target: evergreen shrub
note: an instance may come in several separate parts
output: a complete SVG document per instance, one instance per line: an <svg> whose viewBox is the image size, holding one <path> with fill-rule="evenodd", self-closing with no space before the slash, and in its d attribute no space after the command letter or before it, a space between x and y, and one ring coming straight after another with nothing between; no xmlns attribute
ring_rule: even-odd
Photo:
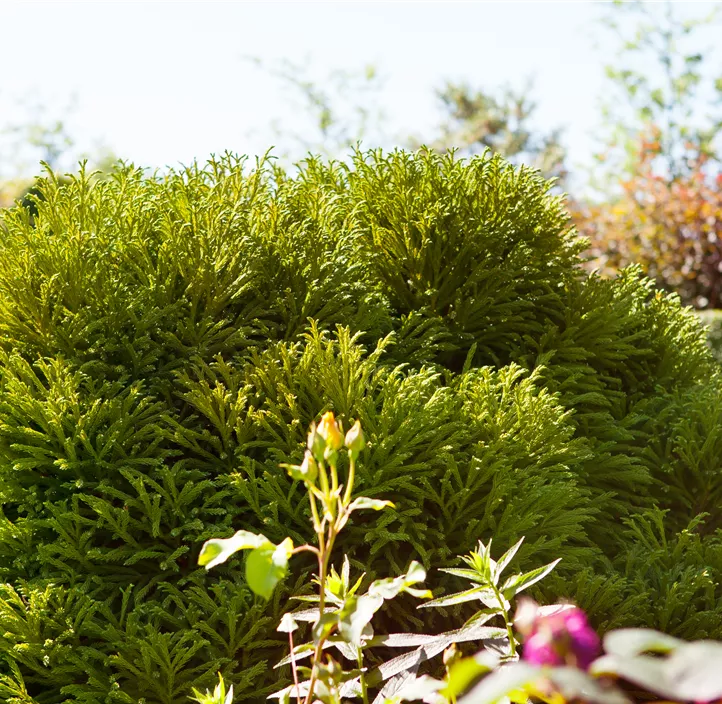
<svg viewBox="0 0 722 704"><path fill-rule="evenodd" d="M202 542L244 529L302 544L311 538L305 492L278 465L302 460L306 428L323 410L361 421L369 444L360 457L355 481L361 494L394 502L396 509L363 516L346 529L338 547L367 578L401 573L413 558L430 570L427 585L437 594L458 588L441 571L483 540L509 546L525 535L514 568L524 569L563 558L542 590L575 600L601 629L628 624L651 626L693 638L722 636L722 539L718 516L722 430L719 375L696 316L632 269L613 281L583 274L579 243L560 199L539 174L486 155L466 161L422 151L357 154L351 166L309 159L292 175L263 159L253 166L231 154L162 176L125 166L101 182L81 170L65 184L48 175L33 213L19 205L0 215L0 696L4 701L43 704L177 704L196 688L213 687L220 670L239 700L261 700L291 673L271 669L287 643L275 630L288 596L304 589L314 562L302 560L267 604L246 588L241 560L207 574L196 565ZM438 632L465 607L420 611L400 596L378 616L386 633L416 627Z"/></svg>

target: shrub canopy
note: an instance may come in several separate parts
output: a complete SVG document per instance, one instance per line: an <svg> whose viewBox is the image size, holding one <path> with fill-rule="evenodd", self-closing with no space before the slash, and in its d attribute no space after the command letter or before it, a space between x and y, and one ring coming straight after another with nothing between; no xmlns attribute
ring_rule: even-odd
<svg viewBox="0 0 722 704"><path fill-rule="evenodd" d="M361 494L394 501L396 510L360 517L338 546L367 577L404 570L413 558L432 568L450 566L482 538L507 547L525 534L517 568L563 557L548 592L576 600L602 628L630 623L653 626L687 637L722 636L719 595L722 561L719 519L722 411L716 367L696 317L632 268L614 281L584 274L563 202L539 175L487 155L466 161L422 151L356 154L351 166L309 159L292 175L263 160L253 166L231 154L160 177L126 166L101 182L82 171L63 184L50 176L41 183L34 213L20 206L3 213L0 222L0 599L0 693L6 702L176 704L195 687L212 686L220 669L241 699L262 699L287 673L269 668L285 650L275 628L288 595L302 591L308 572L287 581L267 605L251 596L240 559L210 574L195 566L202 541L244 528L263 532L271 541L310 539L303 491L277 465L301 460L308 423L330 408L346 423L360 417L368 440L356 478ZM389 629L443 629L463 612L416 612L412 601L400 601L383 616ZM431 569L430 587L456 591L455 579Z"/></svg>

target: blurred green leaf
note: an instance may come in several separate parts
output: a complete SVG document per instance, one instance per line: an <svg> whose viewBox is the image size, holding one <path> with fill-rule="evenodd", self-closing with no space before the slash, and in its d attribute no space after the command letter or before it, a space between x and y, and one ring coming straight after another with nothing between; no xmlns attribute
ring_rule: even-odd
<svg viewBox="0 0 722 704"><path fill-rule="evenodd" d="M632 657L647 652L667 653L672 651L686 642L652 629L619 629L606 634L603 641L605 653L622 657Z"/></svg>
<svg viewBox="0 0 722 704"><path fill-rule="evenodd" d="M248 584L252 591L266 599L270 597L277 583L285 576L292 544L289 538L277 546L269 542L251 551L246 562L246 577Z"/></svg>
<svg viewBox="0 0 722 704"><path fill-rule="evenodd" d="M340 634L349 642L361 646L361 636L364 629L370 622L383 603L384 599L381 595L370 595L366 594L359 597L349 596L339 615L338 626Z"/></svg>
<svg viewBox="0 0 722 704"><path fill-rule="evenodd" d="M469 688L469 687L478 677L492 670L497 666L499 658L494 653L487 651L482 651L471 657L463 658L452 665L449 672L445 688L440 692L449 699L458 697Z"/></svg>
<svg viewBox="0 0 722 704"><path fill-rule="evenodd" d="M582 701L588 704L631 704L630 700L618 689L614 687L599 681L578 668L566 667L557 667L549 670L548 677L566 702Z"/></svg>
<svg viewBox="0 0 722 704"><path fill-rule="evenodd" d="M701 702L712 701L722 698L722 643L708 641L699 641L678 646L666 657L657 657L646 655L638 655L634 657L615 655L606 655L594 662L590 669L590 673L596 676L612 675L624 679L653 693L665 698L677 701L696 701Z"/></svg>
<svg viewBox="0 0 722 704"><path fill-rule="evenodd" d="M522 689L536 682L542 674L542 669L523 663L519 662L507 665L491 673L485 677L462 697L458 700L459 704L494 704L503 698L507 697L515 691Z"/></svg>

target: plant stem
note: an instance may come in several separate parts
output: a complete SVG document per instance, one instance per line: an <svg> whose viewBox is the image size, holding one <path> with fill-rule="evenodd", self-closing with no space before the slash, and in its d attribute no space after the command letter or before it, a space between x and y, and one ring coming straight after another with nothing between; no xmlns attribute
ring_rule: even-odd
<svg viewBox="0 0 722 704"><path fill-rule="evenodd" d="M297 704L301 704L301 695L299 685L297 669L295 659L293 639L292 633L293 632L289 631L289 640L291 661L293 677L296 690Z"/></svg>
<svg viewBox="0 0 722 704"><path fill-rule="evenodd" d="M291 552L291 555L299 554L301 552L307 551L312 552L318 556L319 550L314 546L309 545L307 544L295 547Z"/></svg>
<svg viewBox="0 0 722 704"><path fill-rule="evenodd" d="M328 540L325 540L323 529L317 533L319 541L318 557L320 590L319 597L319 620L323 617L325 609L325 588L328 568L328 564L336 535L335 525L332 521L328 526ZM323 646L328 635L321 634L315 648L312 660L312 670L309 682L309 691L303 704L311 704L314 690L318 675L318 667L323 650Z"/></svg>
<svg viewBox="0 0 722 704"><path fill-rule="evenodd" d="M359 647L357 647L357 661L358 667L360 671L360 680L362 691L362 698L363 704L368 704L368 696L367 685L363 668L363 658L362 649Z"/></svg>
<svg viewBox="0 0 722 704"><path fill-rule="evenodd" d="M338 489L338 476L336 464L336 460L335 459L329 462L332 483L331 488L332 494L336 495L335 494Z"/></svg>
<svg viewBox="0 0 722 704"><path fill-rule="evenodd" d="M493 590L500 607L501 611L506 627L509 641L510 651L510 657L516 657L516 644L513 632L512 624L508 616L507 610L505 606L505 601L502 595L496 586L492 582L491 586Z"/></svg>
<svg viewBox="0 0 722 704"><path fill-rule="evenodd" d="M322 493L327 496L329 492L329 486L328 477L325 466L325 464L322 460L318 462L318 470L321 488Z"/></svg>
<svg viewBox="0 0 722 704"><path fill-rule="evenodd" d="M344 494L343 501L343 505L347 507L350 503L352 491L355 479L355 460L349 451L349 471L346 489Z"/></svg>
<svg viewBox="0 0 722 704"><path fill-rule="evenodd" d="M314 529L318 536L322 531L321 524L316 504L316 500L314 495L309 489L309 498L311 506L314 528Z"/></svg>

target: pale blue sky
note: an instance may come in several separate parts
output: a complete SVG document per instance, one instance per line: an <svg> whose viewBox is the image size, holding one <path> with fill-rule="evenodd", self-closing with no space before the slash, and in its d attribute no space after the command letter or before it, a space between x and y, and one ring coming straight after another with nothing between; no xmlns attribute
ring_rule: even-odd
<svg viewBox="0 0 722 704"><path fill-rule="evenodd" d="M227 149L242 153L262 152L276 139L267 125L275 118L294 120L292 104L279 85L242 59L245 54L268 60L283 58L311 62L321 78L330 67L357 69L372 62L387 79L382 99L389 134L427 134L439 120L432 91L448 77L490 89L506 82L519 86L530 76L534 78L533 94L539 104L538 119L542 127L562 126L572 162L587 162L592 150L592 137L599 124L599 99L605 88L603 66L614 44L599 37L600 3L583 2L305 3L172 3L63 3L0 3L0 64L4 68L0 89L0 128L18 118L16 99L33 94L48 107L48 115L61 114L71 95L78 99L68 126L83 149L102 141L121 156L146 166L177 164ZM683 3L691 15L709 9L710 3Z"/></svg>

